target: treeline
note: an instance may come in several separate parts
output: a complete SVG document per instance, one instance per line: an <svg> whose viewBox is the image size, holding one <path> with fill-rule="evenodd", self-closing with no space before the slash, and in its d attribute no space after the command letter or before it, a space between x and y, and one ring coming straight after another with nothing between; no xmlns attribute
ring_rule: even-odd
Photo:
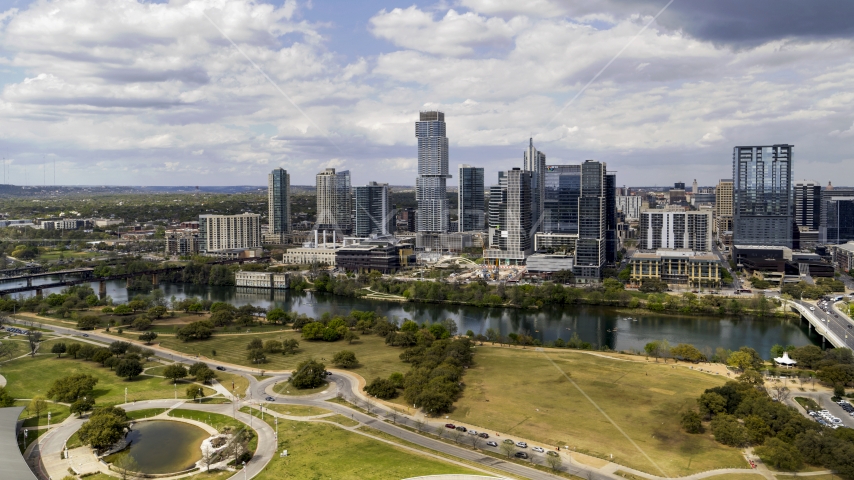
<svg viewBox="0 0 854 480"><path fill-rule="evenodd" d="M602 284L581 288L570 287L553 283L538 285L491 285L482 280L466 284L451 283L443 281L400 281L383 278L379 275L364 275L354 278L341 275L333 276L322 274L313 282L316 291L348 296L360 296L365 294L363 289L369 285L373 291L402 296L412 301L435 303L441 302L488 307L541 308L547 305L599 305L632 308L644 308L651 311L703 315L735 315L748 314L760 316L770 316L779 305L780 301L762 296L739 299L707 295L701 296L688 292L678 296L664 293L637 293L626 291L624 285L616 279L605 279Z"/></svg>
<svg viewBox="0 0 854 480"><path fill-rule="evenodd" d="M793 298L819 299L826 295L833 293L845 293L845 286L843 282L835 279L827 278L819 278L815 280L815 285L811 285L804 281L794 284L784 284L781 288L781 293L789 295ZM757 285L757 281L752 281L753 285L758 288L764 288Z"/></svg>

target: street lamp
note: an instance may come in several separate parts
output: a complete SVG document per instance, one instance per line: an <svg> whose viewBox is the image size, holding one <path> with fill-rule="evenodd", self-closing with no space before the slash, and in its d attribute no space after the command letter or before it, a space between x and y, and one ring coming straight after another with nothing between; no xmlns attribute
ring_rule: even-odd
<svg viewBox="0 0 854 480"><path fill-rule="evenodd" d="M242 462L244 474L244 480L248 479L247 478L246 466L246 462L244 461Z"/></svg>
<svg viewBox="0 0 854 480"><path fill-rule="evenodd" d="M127 401L127 387L125 387L124 392L124 402L126 405Z"/></svg>

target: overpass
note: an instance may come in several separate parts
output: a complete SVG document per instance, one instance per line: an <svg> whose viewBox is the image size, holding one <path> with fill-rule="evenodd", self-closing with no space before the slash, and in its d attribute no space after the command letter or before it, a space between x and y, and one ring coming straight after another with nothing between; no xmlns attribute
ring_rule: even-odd
<svg viewBox="0 0 854 480"><path fill-rule="evenodd" d="M816 310L811 310L812 305L796 301L791 301L781 300L786 304L799 312L802 318L806 319L811 329L814 328L817 334L821 335L823 343L828 342L836 348L847 348L851 349L854 344L854 331L848 331L852 328L850 322L844 321L840 321L829 316L827 318Z"/></svg>
<svg viewBox="0 0 854 480"><path fill-rule="evenodd" d="M32 286L32 280L35 278L53 276L59 276L63 281L65 276L78 275L86 277L91 276L94 270L93 268L77 268L75 269L70 269L54 271L41 271L31 272L27 274L22 274L15 276L0 277L0 282L4 282L26 280L28 286Z"/></svg>

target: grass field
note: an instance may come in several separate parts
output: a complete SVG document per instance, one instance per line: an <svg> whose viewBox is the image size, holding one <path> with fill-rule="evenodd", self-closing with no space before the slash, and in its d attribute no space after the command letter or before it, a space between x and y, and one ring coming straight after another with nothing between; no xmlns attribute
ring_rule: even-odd
<svg viewBox="0 0 854 480"><path fill-rule="evenodd" d="M361 365L350 370L369 381L378 376L386 378L392 373L397 372L405 373L409 366L398 359L402 348L387 346L383 338L372 335L361 335L361 339L349 344L342 340L335 342L311 342L302 340L299 332L286 331L266 334L215 335L209 340L193 342L182 342L172 337L162 337L157 339L163 347L190 354L199 354L217 360L264 370L291 370L300 362L310 358L321 361L329 367L333 355L340 350L349 350L354 352ZM251 339L256 337L265 340L273 339L280 340L294 338L300 342L300 348L295 355L268 354L266 364L254 364L247 360L246 346ZM216 356L211 355L215 349Z"/></svg>
<svg viewBox="0 0 854 480"><path fill-rule="evenodd" d="M323 385L319 387L310 389L299 389L292 387L290 383L286 381L276 383L273 389L274 392L282 395L295 396L302 396L325 392L329 387L329 382L324 381Z"/></svg>
<svg viewBox="0 0 854 480"><path fill-rule="evenodd" d="M744 473L742 474L736 474L718 475L704 478L704 480L760 480L764 478L761 474L757 473ZM808 478L812 480L819 480L822 476L809 476ZM778 479L789 478L797 478L801 479L805 477L789 477L777 476Z"/></svg>
<svg viewBox="0 0 854 480"><path fill-rule="evenodd" d="M22 427L44 426L48 426L48 412L51 413L50 425L56 425L65 420L70 414L69 408L63 405L53 403L48 400L48 409L40 414L38 420L33 413L23 410L18 420L24 419ZM15 406L20 406L27 407L30 402L25 400L15 401Z"/></svg>
<svg viewBox="0 0 854 480"><path fill-rule="evenodd" d="M478 474L478 472L390 445L328 424L282 420L278 422L279 434L278 451L287 449L289 454L286 458L275 455L266 468L255 478L259 480L302 479L357 479L362 480L397 479L428 475L447 474ZM267 417L268 423L272 425L271 418Z"/></svg>
<svg viewBox="0 0 854 480"><path fill-rule="evenodd" d="M264 407L268 409L282 414L294 416L312 416L330 413L332 411L313 406L293 405L268 404Z"/></svg>
<svg viewBox="0 0 854 480"><path fill-rule="evenodd" d="M206 423L220 432L226 426L230 427L234 430L239 430L244 428L248 428L248 426L237 420L228 416L219 414L185 409L173 409L167 415L171 417L184 418ZM248 447L249 451L254 452L257 447L257 435L249 443Z"/></svg>
<svg viewBox="0 0 854 480"><path fill-rule="evenodd" d="M175 390L167 379L141 376L129 381L119 378L110 369L102 367L98 364L64 357L58 360L55 356L37 356L33 358L21 358L4 364L2 371L7 380L7 391L16 398L30 398L35 395L45 395L55 380L76 373L89 374L99 379L94 391L97 406L112 405L124 403L124 392L127 387L127 398L128 402L164 398L173 398ZM178 385L178 398L184 398L186 386ZM215 393L212 389L204 388L205 395L211 395Z"/></svg>
<svg viewBox="0 0 854 480"><path fill-rule="evenodd" d="M163 413L168 409L162 408L151 408L149 409L145 409L127 412L127 416L131 419L141 419L153 417Z"/></svg>
<svg viewBox="0 0 854 480"><path fill-rule="evenodd" d="M693 406L704 389L719 385L725 381L685 368L673 368L670 364L621 361L583 353L548 349L546 354L532 350L487 347L477 349L474 366L468 370L463 378L466 388L449 421L469 423L483 428L542 442L544 447L567 445L579 451L603 458L613 453L615 462L655 474L662 474L605 417L601 412L568 381L549 359L569 375L592 400L669 476L681 476L710 469L746 466L739 451L714 442L710 435L688 435L679 426L680 413Z"/></svg>

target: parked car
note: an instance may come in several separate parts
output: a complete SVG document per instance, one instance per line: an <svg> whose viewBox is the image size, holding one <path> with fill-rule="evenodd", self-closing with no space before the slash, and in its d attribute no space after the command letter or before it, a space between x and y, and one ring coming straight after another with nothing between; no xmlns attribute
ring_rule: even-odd
<svg viewBox="0 0 854 480"><path fill-rule="evenodd" d="M551 450L545 453L550 456L557 457L559 456L559 453L557 451L553 451Z"/></svg>
<svg viewBox="0 0 854 480"><path fill-rule="evenodd" d="M455 429L456 427L457 426L451 423L449 423L445 425L446 428L451 429Z"/></svg>
<svg viewBox="0 0 854 480"><path fill-rule="evenodd" d="M489 435L487 433L483 432L482 432L478 434L478 436L485 439L489 438Z"/></svg>
<svg viewBox="0 0 854 480"><path fill-rule="evenodd" d="M489 441L485 444L488 446L492 447L496 447L498 446L497 442L491 441Z"/></svg>
<svg viewBox="0 0 854 480"><path fill-rule="evenodd" d="M528 458L528 454L525 452L521 452L521 451L515 453L515 457L519 458L526 459Z"/></svg>
<svg viewBox="0 0 854 480"><path fill-rule="evenodd" d="M536 447L532 447L532 450L539 453L544 453L544 449L542 447L534 446Z"/></svg>
<svg viewBox="0 0 854 480"><path fill-rule="evenodd" d="M475 430L468 430L468 434L473 435L478 435L478 432Z"/></svg>
<svg viewBox="0 0 854 480"><path fill-rule="evenodd" d="M223 366L217 366L216 369L220 371L224 371L227 369Z"/></svg>
<svg viewBox="0 0 854 480"><path fill-rule="evenodd" d="M511 444L511 445L515 443L513 440L509 439L506 439L502 442L506 444Z"/></svg>
<svg viewBox="0 0 854 480"><path fill-rule="evenodd" d="M516 446L522 448L527 448L528 446L526 442L518 441L520 442L516 442Z"/></svg>
<svg viewBox="0 0 854 480"><path fill-rule="evenodd" d="M465 432L467 431L466 427L462 426L457 426L456 429L458 431Z"/></svg>

